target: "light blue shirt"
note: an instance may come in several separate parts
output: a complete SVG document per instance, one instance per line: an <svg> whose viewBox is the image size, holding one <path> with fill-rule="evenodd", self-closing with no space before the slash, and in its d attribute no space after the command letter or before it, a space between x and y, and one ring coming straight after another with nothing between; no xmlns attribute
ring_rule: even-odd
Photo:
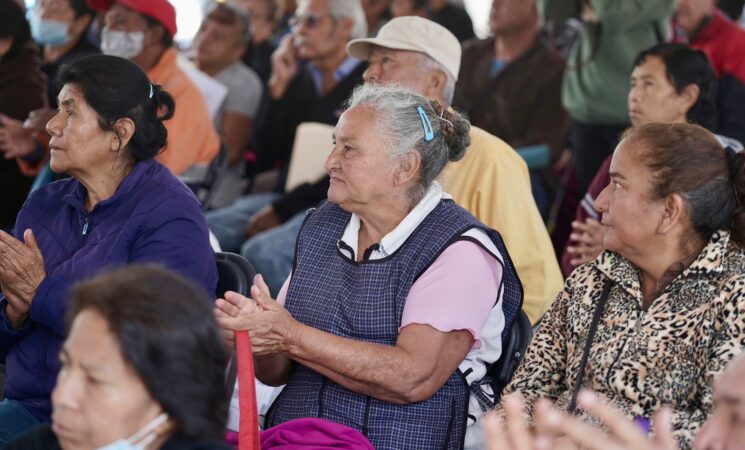
<svg viewBox="0 0 745 450"><path fill-rule="evenodd" d="M349 76L357 67L361 62L361 60L350 56L334 71L334 81L337 83ZM323 95L323 76L320 70L312 64L309 64L309 68L314 86L319 97Z"/></svg>

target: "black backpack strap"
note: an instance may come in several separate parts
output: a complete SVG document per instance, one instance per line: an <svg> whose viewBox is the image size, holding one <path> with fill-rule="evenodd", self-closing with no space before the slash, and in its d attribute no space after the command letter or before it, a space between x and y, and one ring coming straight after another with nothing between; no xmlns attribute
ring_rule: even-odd
<svg viewBox="0 0 745 450"><path fill-rule="evenodd" d="M576 411L576 398L579 391L582 387L588 361L589 355L600 320L604 311L613 283L610 279L605 282L601 296L594 311L591 324L587 336L581 360L578 374L572 392L571 400L568 411L574 414Z"/></svg>

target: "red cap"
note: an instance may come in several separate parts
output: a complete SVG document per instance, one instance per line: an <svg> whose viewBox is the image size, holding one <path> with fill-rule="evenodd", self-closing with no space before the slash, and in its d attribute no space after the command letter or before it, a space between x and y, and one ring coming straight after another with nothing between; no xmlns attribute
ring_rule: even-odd
<svg viewBox="0 0 745 450"><path fill-rule="evenodd" d="M134 10L146 16L153 18L162 24L171 37L175 35L177 30L176 19L176 11L169 1L165 0L88 0L88 4L94 9L100 11L108 11L115 2Z"/></svg>

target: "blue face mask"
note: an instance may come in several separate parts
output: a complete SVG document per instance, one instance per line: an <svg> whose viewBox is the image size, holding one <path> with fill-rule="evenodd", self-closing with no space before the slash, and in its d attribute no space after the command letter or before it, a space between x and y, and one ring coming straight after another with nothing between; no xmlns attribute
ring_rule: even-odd
<svg viewBox="0 0 745 450"><path fill-rule="evenodd" d="M32 37L38 44L43 45L57 46L65 44L70 40L69 29L69 25L65 22L43 18L33 13L30 21Z"/></svg>

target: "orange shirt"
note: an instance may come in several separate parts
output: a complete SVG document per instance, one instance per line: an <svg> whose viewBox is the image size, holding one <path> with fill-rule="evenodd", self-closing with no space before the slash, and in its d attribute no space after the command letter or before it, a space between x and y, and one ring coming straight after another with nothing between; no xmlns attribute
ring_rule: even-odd
<svg viewBox="0 0 745 450"><path fill-rule="evenodd" d="M213 126L202 93L178 66L177 62L178 52L174 49L168 49L161 57L157 64L149 70L147 74L152 83L159 84L174 97L176 106L174 117L164 122L168 133L166 149L158 155L157 159L171 170L174 174L179 175L183 173L194 164L205 164L210 162L218 152L220 144L220 139Z"/></svg>

